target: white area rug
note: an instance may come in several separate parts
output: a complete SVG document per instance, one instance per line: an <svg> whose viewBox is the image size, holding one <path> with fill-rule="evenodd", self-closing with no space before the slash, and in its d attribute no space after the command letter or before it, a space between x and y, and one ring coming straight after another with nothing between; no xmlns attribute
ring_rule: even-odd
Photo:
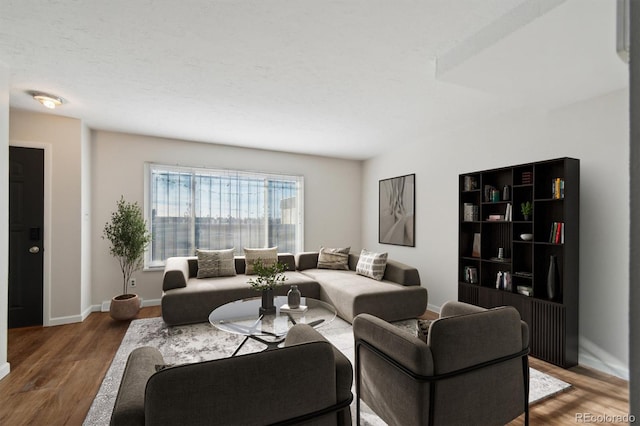
<svg viewBox="0 0 640 426"><path fill-rule="evenodd" d="M146 346L158 347L167 363L188 363L229 357L242 341L243 337L220 331L206 323L183 326L169 327L159 317L132 321L84 421L85 426L95 426L108 425L122 375L129 353L137 347ZM572 385L531 368L530 373L530 403L534 403L568 389ZM333 322L317 329L353 362L354 358L354 343L351 325L337 317ZM365 404L361 404L362 425L385 425ZM265 346L250 339L240 350L239 354L261 351ZM415 320L399 322L395 324L414 332ZM352 413L355 422L355 401L352 405Z"/></svg>

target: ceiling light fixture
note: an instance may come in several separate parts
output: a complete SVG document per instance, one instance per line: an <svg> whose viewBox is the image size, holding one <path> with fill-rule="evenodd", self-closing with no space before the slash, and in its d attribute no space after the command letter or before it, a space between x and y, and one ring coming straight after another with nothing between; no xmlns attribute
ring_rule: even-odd
<svg viewBox="0 0 640 426"><path fill-rule="evenodd" d="M50 109L54 109L57 106L61 105L66 101L62 98L57 96L42 92L36 91L30 91L27 93L44 106Z"/></svg>

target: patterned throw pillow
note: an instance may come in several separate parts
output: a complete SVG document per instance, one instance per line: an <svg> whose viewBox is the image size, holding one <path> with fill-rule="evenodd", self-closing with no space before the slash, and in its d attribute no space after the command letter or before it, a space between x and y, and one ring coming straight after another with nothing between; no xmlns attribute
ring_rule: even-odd
<svg viewBox="0 0 640 426"><path fill-rule="evenodd" d="M278 260L277 253L277 246L272 248L262 249L244 248L245 260L245 274L250 275L255 274L253 263L260 258L264 266L271 266L275 264Z"/></svg>
<svg viewBox="0 0 640 426"><path fill-rule="evenodd" d="M416 337L420 339L426 343L428 339L428 334L429 328L433 320L427 320L417 319L416 324Z"/></svg>
<svg viewBox="0 0 640 426"><path fill-rule="evenodd" d="M386 267L388 253L379 253L371 252L365 249L362 249L356 268L356 273L379 281L383 278Z"/></svg>
<svg viewBox="0 0 640 426"><path fill-rule="evenodd" d="M345 270L349 270L348 263L350 247L342 248L329 248L321 247L319 252L317 268L322 269Z"/></svg>
<svg viewBox="0 0 640 426"><path fill-rule="evenodd" d="M197 250L198 264L197 278L205 278L229 276L235 276L236 274L234 256L234 248L226 250Z"/></svg>

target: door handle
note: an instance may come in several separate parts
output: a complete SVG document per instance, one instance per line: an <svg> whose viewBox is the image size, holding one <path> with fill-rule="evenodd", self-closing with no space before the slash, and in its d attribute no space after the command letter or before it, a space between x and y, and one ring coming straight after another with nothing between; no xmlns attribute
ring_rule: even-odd
<svg viewBox="0 0 640 426"><path fill-rule="evenodd" d="M29 252L33 254L35 254L39 253L40 249L38 246L33 246L29 248Z"/></svg>

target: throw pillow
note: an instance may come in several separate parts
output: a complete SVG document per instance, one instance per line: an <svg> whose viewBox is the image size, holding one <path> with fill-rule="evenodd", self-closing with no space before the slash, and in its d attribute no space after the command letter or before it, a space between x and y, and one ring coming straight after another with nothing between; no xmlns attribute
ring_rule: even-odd
<svg viewBox="0 0 640 426"><path fill-rule="evenodd" d="M345 270L349 270L348 263L350 247L342 248L329 248L321 247L319 253L317 265L317 268L322 269Z"/></svg>
<svg viewBox="0 0 640 426"><path fill-rule="evenodd" d="M275 264L278 260L277 251L277 246L272 248L262 249L248 248L244 248L245 260L245 274L250 275L255 274L253 263L260 258L264 266L271 266Z"/></svg>
<svg viewBox="0 0 640 426"><path fill-rule="evenodd" d="M228 276L235 276L236 274L234 258L234 249L233 248L226 250L197 250L198 266L197 278L206 278Z"/></svg>
<svg viewBox="0 0 640 426"><path fill-rule="evenodd" d="M427 320L417 319L416 326L416 337L427 343L429 328L433 320Z"/></svg>
<svg viewBox="0 0 640 426"><path fill-rule="evenodd" d="M365 249L364 248L361 252L356 268L356 273L379 281L383 278L386 267L388 253L379 253L371 252Z"/></svg>

